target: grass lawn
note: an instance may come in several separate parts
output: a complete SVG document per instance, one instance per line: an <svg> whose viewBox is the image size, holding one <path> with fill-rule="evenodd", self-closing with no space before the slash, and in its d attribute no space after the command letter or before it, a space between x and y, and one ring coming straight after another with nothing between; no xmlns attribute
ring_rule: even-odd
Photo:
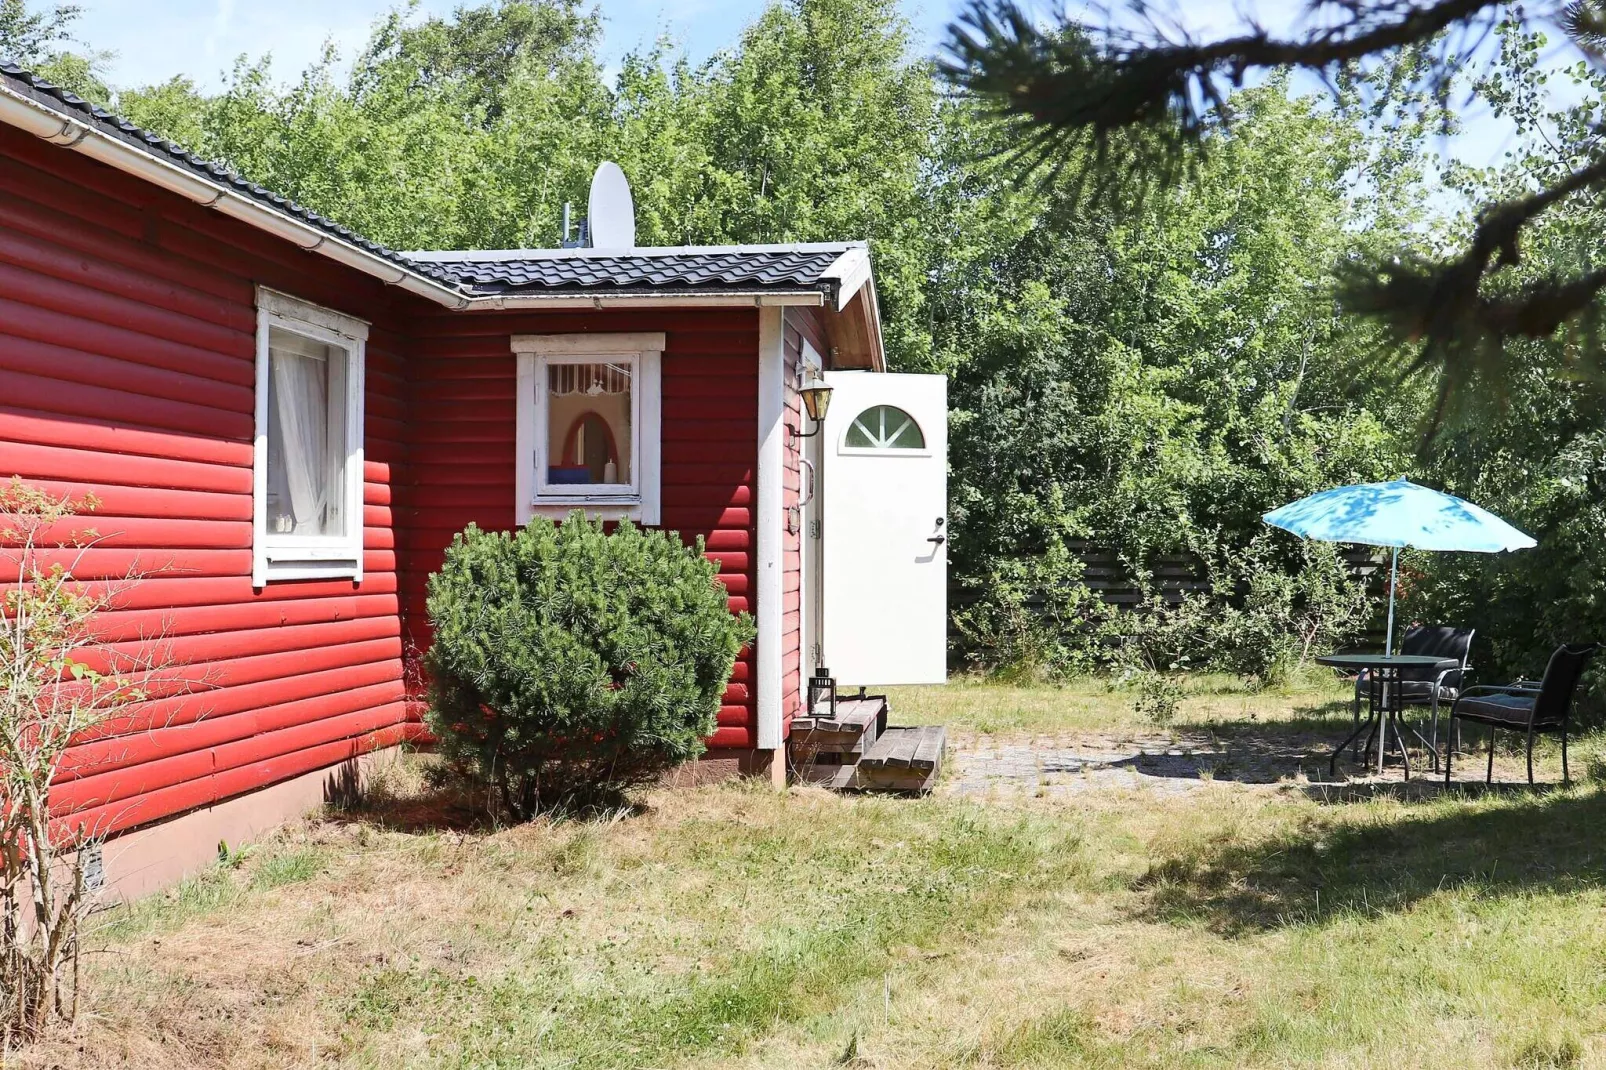
<svg viewBox="0 0 1606 1070"><path fill-rule="evenodd" d="M999 805L942 795L920 800L845 797L741 783L650 794L643 812L490 831L465 825L410 786L403 766L387 803L298 825L167 895L101 915L90 963L88 1010L75 1036L27 1057L38 1064L176 1066L818 1067L1409 1066L1533 1067L1606 1065L1606 798L1589 779L1565 790L1328 802L1299 782L1257 787L1213 782L1184 793L1125 790ZM900 721L946 720L960 733L1138 732L1129 695L1099 687L1016 689L969 684L897 694ZM1177 728L1340 723L1332 690L1253 694L1215 682L1186 699Z"/></svg>
<svg viewBox="0 0 1606 1070"><path fill-rule="evenodd" d="M891 688L891 702L900 719L943 724L981 734L1091 732L1122 732L1153 729L1133 713L1133 691L1113 682L1087 681L1065 686L1002 686L978 679L959 678L941 687ZM1350 692L1314 676L1275 690L1249 690L1235 677L1207 676L1190 679L1184 690L1186 695L1173 726L1178 728L1245 725L1266 722L1286 727L1335 727L1350 717Z"/></svg>

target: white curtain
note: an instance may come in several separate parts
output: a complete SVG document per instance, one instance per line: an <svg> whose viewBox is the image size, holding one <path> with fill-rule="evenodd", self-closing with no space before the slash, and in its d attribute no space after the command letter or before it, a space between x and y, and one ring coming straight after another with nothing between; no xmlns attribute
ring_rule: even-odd
<svg viewBox="0 0 1606 1070"><path fill-rule="evenodd" d="M279 453L283 461L283 485L295 534L323 534L323 520L332 492L329 450L329 347L286 333L274 332L270 355L275 412L280 433Z"/></svg>

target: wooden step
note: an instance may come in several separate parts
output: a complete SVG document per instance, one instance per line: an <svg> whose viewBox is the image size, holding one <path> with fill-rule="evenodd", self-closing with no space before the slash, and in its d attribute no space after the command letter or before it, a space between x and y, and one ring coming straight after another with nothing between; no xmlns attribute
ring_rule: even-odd
<svg viewBox="0 0 1606 1070"><path fill-rule="evenodd" d="M840 698L833 713L828 702L822 700L810 715L795 718L792 723L792 731L807 730L840 731L862 731L873 726L883 726L888 707L887 697L880 695L869 695Z"/></svg>
<svg viewBox="0 0 1606 1070"><path fill-rule="evenodd" d="M890 727L859 757L849 789L858 791L929 792L939 778L946 747L946 730L944 726L911 726L907 727Z"/></svg>
<svg viewBox="0 0 1606 1070"><path fill-rule="evenodd" d="M834 712L825 704L821 704L812 715L795 718L792 723L788 743L794 766L813 762L816 756L831 754L862 754L873 744L886 724L888 704L884 695L839 699Z"/></svg>

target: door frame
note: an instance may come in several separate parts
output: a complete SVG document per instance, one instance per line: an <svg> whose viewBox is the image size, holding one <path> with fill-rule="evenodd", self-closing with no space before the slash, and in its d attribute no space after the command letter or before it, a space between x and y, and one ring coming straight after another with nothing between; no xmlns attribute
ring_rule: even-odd
<svg viewBox="0 0 1606 1070"><path fill-rule="evenodd" d="M808 679L823 660L823 538L824 420L814 433L801 440L799 482L803 498L800 510L800 686L806 706L807 702ZM799 386L824 372L822 356L804 338L798 366Z"/></svg>

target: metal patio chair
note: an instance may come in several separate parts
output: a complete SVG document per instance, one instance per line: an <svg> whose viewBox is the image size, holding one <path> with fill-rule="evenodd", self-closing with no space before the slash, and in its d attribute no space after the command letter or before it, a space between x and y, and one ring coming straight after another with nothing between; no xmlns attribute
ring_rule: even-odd
<svg viewBox="0 0 1606 1070"><path fill-rule="evenodd" d="M1458 661L1459 667L1445 670L1401 670L1402 678L1396 700L1402 705L1428 706L1431 710L1431 727L1428 739L1412 728L1418 738L1428 745L1434 768L1438 766L1438 729L1440 705L1455 702L1470 672L1469 657L1475 630L1438 625L1413 624L1406 631L1398 652L1403 655L1435 656ZM1356 679L1353 707L1354 722L1359 727L1362 696L1368 681L1368 673L1362 672Z"/></svg>
<svg viewBox="0 0 1606 1070"><path fill-rule="evenodd" d="M1552 654L1543 678L1536 683L1522 681L1502 686L1482 685L1464 689L1451 706L1448 726L1452 734L1458 720L1485 725L1489 730L1489 750L1486 783L1492 783L1495 729L1526 732L1527 772L1529 785L1534 784L1532 757L1534 736L1538 733L1557 733L1561 734L1563 777L1564 784L1570 780L1567 759L1567 735L1571 710L1582 673L1599 648L1599 644L1563 644ZM1445 784L1450 784L1452 748L1448 748L1445 762Z"/></svg>

